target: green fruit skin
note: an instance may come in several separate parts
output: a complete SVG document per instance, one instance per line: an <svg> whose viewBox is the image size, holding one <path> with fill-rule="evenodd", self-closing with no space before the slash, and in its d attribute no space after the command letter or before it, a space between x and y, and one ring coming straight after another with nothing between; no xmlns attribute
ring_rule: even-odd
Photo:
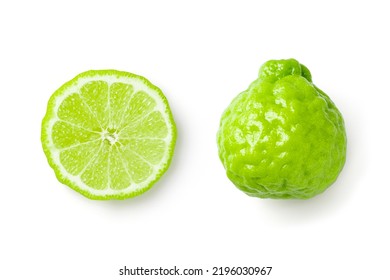
<svg viewBox="0 0 390 280"><path fill-rule="evenodd" d="M312 83L310 71L295 59L286 60L272 60L265 63L260 69L258 79L251 84L248 89L237 96L225 111L222 116L217 137L220 158L226 170L228 178L241 190L248 195L263 198L294 199L307 199L323 192L336 180L345 163L347 142L344 122L341 114L329 97Z"/></svg>

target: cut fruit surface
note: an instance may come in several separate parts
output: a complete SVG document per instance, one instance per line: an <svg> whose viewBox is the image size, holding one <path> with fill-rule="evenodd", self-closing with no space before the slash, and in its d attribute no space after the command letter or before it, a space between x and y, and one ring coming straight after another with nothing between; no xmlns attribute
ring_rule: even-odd
<svg viewBox="0 0 390 280"><path fill-rule="evenodd" d="M58 180L87 197L94 199L124 199L138 195L151 188L154 183L163 175L168 168L172 158L176 139L176 127L166 98L160 90L143 77L125 72L113 70L92 70L80 74L57 90L49 100L46 114L42 122L41 138L44 151L50 165L54 170Z"/></svg>

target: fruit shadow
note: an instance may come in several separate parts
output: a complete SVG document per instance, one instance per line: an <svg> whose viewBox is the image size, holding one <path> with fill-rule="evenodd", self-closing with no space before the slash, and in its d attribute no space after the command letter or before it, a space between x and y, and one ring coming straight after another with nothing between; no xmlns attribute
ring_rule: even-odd
<svg viewBox="0 0 390 280"><path fill-rule="evenodd" d="M350 196L350 190L343 189L344 185L342 178L323 193L307 200L294 199L284 200L274 200L268 199L263 201L259 206L262 213L270 221L291 224L304 223L309 222L312 220L317 220L325 216L329 216L337 214L346 204Z"/></svg>

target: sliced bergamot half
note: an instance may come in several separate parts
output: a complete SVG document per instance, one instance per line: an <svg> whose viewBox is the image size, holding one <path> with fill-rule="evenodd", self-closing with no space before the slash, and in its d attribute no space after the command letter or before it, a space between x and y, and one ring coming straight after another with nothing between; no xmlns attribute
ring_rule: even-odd
<svg viewBox="0 0 390 280"><path fill-rule="evenodd" d="M124 199L141 194L150 189L169 167L173 155L176 138L176 126L167 100L162 91L143 77L130 73L113 70L92 70L80 74L59 88L51 97L48 103L47 111L42 123L41 138L44 152L59 181L87 197L93 199Z"/></svg>

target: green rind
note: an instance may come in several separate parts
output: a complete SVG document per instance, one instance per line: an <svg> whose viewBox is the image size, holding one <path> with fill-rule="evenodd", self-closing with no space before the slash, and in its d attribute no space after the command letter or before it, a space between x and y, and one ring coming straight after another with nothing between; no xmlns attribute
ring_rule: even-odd
<svg viewBox="0 0 390 280"><path fill-rule="evenodd" d="M175 122L167 99L160 88L151 83L149 80L142 76L127 72L110 69L108 70L91 70L81 73L71 80L62 85L60 88L55 91L48 101L47 111L42 121L41 132L41 141L43 149L48 161L49 165L53 169L58 180L59 181L81 194L90 199L99 200L112 200L110 199L122 200L140 195L152 188L152 187L162 176L166 172L170 165L173 157L177 136L177 131ZM101 75L104 74L108 74L122 76L139 79L149 87L155 90L166 106L168 117L170 122L166 124L172 130L172 139L168 148L168 160L159 171L156 175L155 179L142 189L128 193L117 192L119 194L97 195L93 194L83 189L78 186L63 174L61 173L60 168L54 161L48 145L48 140L49 136L47 132L48 125L51 119L55 117L54 110L56 99L63 94L64 90L74 84L81 78L95 75L97 74Z"/></svg>
<svg viewBox="0 0 390 280"><path fill-rule="evenodd" d="M238 95L231 103L222 115L217 137L220 158L225 168L228 177L236 187L248 195L261 198L296 199L308 199L323 192L336 181L338 176L343 168L346 158L347 141L343 117L329 97L312 83L310 71L296 60L275 60L266 62L260 69L259 78L252 83L247 90ZM309 118L307 123L318 129L316 123L309 120L313 117L318 118L311 112L316 112L325 114L316 120L326 122L326 128L335 127L333 142L325 142L335 149L330 153L331 157L326 159L325 164L319 159L318 164L327 171L320 173L321 168L312 169L305 161L302 170L309 172L310 177L305 178L302 173L295 177L294 172L300 168L294 168L294 160L311 159L318 159L309 156L314 150L302 151L303 157L298 153L298 158L289 158L290 151L279 149L286 144L276 145L272 138L278 128L287 129L284 123L273 126L268 123L262 114L271 110L284 120L289 118L284 109L278 112L279 100L285 98L278 95L280 91L275 91L275 84L289 86L293 86L292 101L308 100L311 96L315 96L313 100L318 102L306 104L304 116ZM249 130L250 120L249 116L261 124L259 129L262 141L257 142L250 153L246 151L249 141L246 136L253 137L255 130ZM312 137L303 138L294 147L294 152L299 152L300 143L304 144L305 141L315 146L321 138L314 143ZM287 151L287 163L282 160L275 161L283 153ZM306 124L297 122L299 113L292 114L294 124ZM291 133L289 138L296 140L300 138L298 134ZM310 186L307 179L322 182ZM278 169L283 163L288 164L286 170ZM320 148L314 151L325 151L324 146L319 142ZM252 167L253 172L243 168L246 164ZM306 127L300 131L307 132L313 127ZM240 131L236 140L236 131ZM271 140L263 140L269 136ZM298 110L304 108L299 105ZM241 134L248 130L248 134ZM263 129L269 132L264 134ZM272 169L271 164L277 168ZM305 181L299 181L302 177ZM313 111L309 111L312 106Z"/></svg>

